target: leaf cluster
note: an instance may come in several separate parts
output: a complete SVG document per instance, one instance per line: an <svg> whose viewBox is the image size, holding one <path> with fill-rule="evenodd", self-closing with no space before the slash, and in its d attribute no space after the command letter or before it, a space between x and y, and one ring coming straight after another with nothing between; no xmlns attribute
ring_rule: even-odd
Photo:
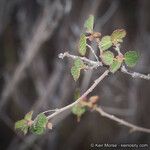
<svg viewBox="0 0 150 150"><path fill-rule="evenodd" d="M120 69L122 65L122 64L126 64L129 67L134 67L137 63L139 58L139 54L135 51L128 51L124 54L121 52L120 47L122 42L126 35L126 31L123 29L118 29L114 31L113 31L111 35L101 36L101 33L97 32L94 31L94 16L92 15L91 14L84 24L85 32L86 33L82 33L79 40L78 49L80 55L85 56L87 52L87 44L88 40L92 42L95 40L99 49L99 54L100 52L99 58L103 64L104 65L108 66L108 68L110 71L110 72L114 73ZM78 57L78 60L75 60L73 67L71 69L71 73L75 81L76 81L79 79L80 75L80 70L84 68L85 66L84 62L80 59ZM112 50L113 48L116 52L115 54ZM77 66L76 63L76 62L79 62Z"/></svg>
<svg viewBox="0 0 150 150"><path fill-rule="evenodd" d="M28 133L28 131L32 132L32 133L40 135L41 134L43 134L46 129L47 123L48 125L48 120L45 114L44 113L40 113L33 121L32 119L33 111L32 111L28 113L27 113L24 118L20 120L15 123L15 129L18 130L24 134L24 135Z"/></svg>

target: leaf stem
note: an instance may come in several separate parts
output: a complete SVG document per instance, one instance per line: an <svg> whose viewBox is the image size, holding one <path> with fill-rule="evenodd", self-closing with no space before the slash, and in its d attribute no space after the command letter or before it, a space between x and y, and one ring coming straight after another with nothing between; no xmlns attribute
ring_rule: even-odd
<svg viewBox="0 0 150 150"><path fill-rule="evenodd" d="M99 61L99 60L92 47L88 44L85 45L90 49L97 61L98 63Z"/></svg>

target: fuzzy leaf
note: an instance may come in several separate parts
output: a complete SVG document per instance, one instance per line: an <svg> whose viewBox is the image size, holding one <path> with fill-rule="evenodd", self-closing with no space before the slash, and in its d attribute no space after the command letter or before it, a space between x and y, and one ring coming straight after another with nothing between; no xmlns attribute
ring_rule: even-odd
<svg viewBox="0 0 150 150"><path fill-rule="evenodd" d="M72 107L72 113L78 116L79 117L80 117L84 114L86 110L85 107L83 107L78 104L76 104L76 105Z"/></svg>
<svg viewBox="0 0 150 150"><path fill-rule="evenodd" d="M18 121L15 123L15 129L19 129L27 125L27 121L23 119Z"/></svg>
<svg viewBox="0 0 150 150"><path fill-rule="evenodd" d="M135 51L130 51L126 52L124 56L126 65L130 67L134 67L137 63L139 58L139 54Z"/></svg>
<svg viewBox="0 0 150 150"><path fill-rule="evenodd" d="M32 111L28 113L27 113L24 118L25 120L30 121L32 119L33 111Z"/></svg>
<svg viewBox="0 0 150 150"><path fill-rule="evenodd" d="M84 68L85 66L83 61L79 58L77 58L74 62L74 66L75 66L80 69Z"/></svg>
<svg viewBox="0 0 150 150"><path fill-rule="evenodd" d="M38 126L33 126L33 124L30 128L31 132L35 134L40 135L44 133L45 132L45 128Z"/></svg>
<svg viewBox="0 0 150 150"><path fill-rule="evenodd" d="M105 36L101 39L100 44L100 49L104 51L110 48L112 45L111 37L109 36Z"/></svg>
<svg viewBox="0 0 150 150"><path fill-rule="evenodd" d="M123 42L123 38L126 36L126 31L123 29L118 29L114 31L111 36L112 43L115 45L118 43Z"/></svg>
<svg viewBox="0 0 150 150"><path fill-rule="evenodd" d="M74 65L71 69L71 73L75 81L77 81L80 76L80 72L82 68L83 69L85 67L84 62L80 59L79 58L74 61Z"/></svg>
<svg viewBox="0 0 150 150"><path fill-rule="evenodd" d="M46 116L44 115L46 114L40 113L34 121L34 122L31 127L30 129L31 131L32 132L39 135L42 134L44 133L42 132L44 132L46 128L46 124L48 123L48 120Z"/></svg>
<svg viewBox="0 0 150 150"><path fill-rule="evenodd" d="M16 129L24 133L24 135L28 132L28 128L27 121L24 119L20 120L15 123L15 129Z"/></svg>
<svg viewBox="0 0 150 150"><path fill-rule="evenodd" d="M111 65L113 63L114 55L113 53L109 51L106 51L102 53L101 56L102 62L107 65Z"/></svg>
<svg viewBox="0 0 150 150"><path fill-rule="evenodd" d="M84 26L85 27L87 32L93 32L94 22L94 16L92 15L90 15L88 19L85 21Z"/></svg>
<svg viewBox="0 0 150 150"><path fill-rule="evenodd" d="M110 67L110 71L113 73L114 73L120 68L122 63L120 61L116 60L114 60Z"/></svg>
<svg viewBox="0 0 150 150"><path fill-rule="evenodd" d="M80 69L75 66L74 65L71 69L71 73L75 81L77 81L79 79L80 75Z"/></svg>
<svg viewBox="0 0 150 150"><path fill-rule="evenodd" d="M81 34L79 42L79 52L83 57L86 53L86 36L83 34Z"/></svg>

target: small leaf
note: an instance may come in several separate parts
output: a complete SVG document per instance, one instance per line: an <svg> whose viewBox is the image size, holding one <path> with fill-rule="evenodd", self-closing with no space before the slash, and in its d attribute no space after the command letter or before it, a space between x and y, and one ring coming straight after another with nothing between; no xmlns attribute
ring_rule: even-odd
<svg viewBox="0 0 150 150"><path fill-rule="evenodd" d="M75 81L77 81L79 79L80 75L80 69L75 66L74 65L71 69L71 73Z"/></svg>
<svg viewBox="0 0 150 150"><path fill-rule="evenodd" d="M27 113L24 118L25 120L30 121L32 119L33 111L32 111L28 113Z"/></svg>
<svg viewBox="0 0 150 150"><path fill-rule="evenodd" d="M81 117L85 112L86 111L85 107L83 107L78 104L76 104L76 105L72 107L72 113L76 115L78 116L76 117Z"/></svg>
<svg viewBox="0 0 150 150"><path fill-rule="evenodd" d="M83 57L86 53L86 36L83 34L81 34L79 42L79 52Z"/></svg>
<svg viewBox="0 0 150 150"><path fill-rule="evenodd" d="M80 72L82 68L83 69L85 66L83 61L79 58L78 58L74 61L74 65L71 69L71 73L75 81L77 81L80 76Z"/></svg>
<svg viewBox="0 0 150 150"><path fill-rule="evenodd" d="M110 67L110 71L113 73L114 73L120 68L122 63L120 61L116 60L114 60Z"/></svg>
<svg viewBox="0 0 150 150"><path fill-rule="evenodd" d="M139 54L135 51L130 51L126 52L124 56L126 65L130 67L134 67L137 63L139 58Z"/></svg>
<svg viewBox="0 0 150 150"><path fill-rule="evenodd" d="M79 58L77 58L76 60L75 58L74 65L75 66L80 69L84 68L85 66L83 61Z"/></svg>
<svg viewBox="0 0 150 150"><path fill-rule="evenodd" d="M24 119L20 120L15 123L15 129L20 131L24 133L24 135L28 132L28 128L27 121Z"/></svg>
<svg viewBox="0 0 150 150"><path fill-rule="evenodd" d="M112 42L115 46L117 43L123 42L123 39L126 35L126 31L123 29L118 29L114 31L111 36Z"/></svg>
<svg viewBox="0 0 150 150"><path fill-rule="evenodd" d="M15 129L19 129L27 125L27 121L23 119L18 121L15 123Z"/></svg>
<svg viewBox="0 0 150 150"><path fill-rule="evenodd" d="M84 26L85 27L87 32L93 32L94 22L94 16L92 15L90 15L88 19L85 21Z"/></svg>
<svg viewBox="0 0 150 150"><path fill-rule="evenodd" d="M44 115L46 114L40 113L36 118L34 121L33 125L32 123L30 130L32 130L30 131L36 134L40 134L38 135L43 134L43 132L44 132L46 128L46 124L48 123L48 120L46 116Z"/></svg>
<svg viewBox="0 0 150 150"><path fill-rule="evenodd" d="M109 36L104 36L101 40L99 44L100 44L99 47L100 49L104 51L110 48L112 45L111 37Z"/></svg>
<svg viewBox="0 0 150 150"><path fill-rule="evenodd" d="M111 65L113 63L114 55L113 53L109 51L106 51L102 53L101 56L102 62L107 65Z"/></svg>
<svg viewBox="0 0 150 150"><path fill-rule="evenodd" d="M45 128L38 126L33 126L33 124L30 128L30 131L35 134L40 135L44 133L45 129Z"/></svg>

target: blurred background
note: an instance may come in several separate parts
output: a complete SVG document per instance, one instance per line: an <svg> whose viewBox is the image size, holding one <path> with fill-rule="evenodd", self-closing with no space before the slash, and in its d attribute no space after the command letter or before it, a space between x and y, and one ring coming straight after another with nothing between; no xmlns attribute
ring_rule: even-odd
<svg viewBox="0 0 150 150"><path fill-rule="evenodd" d="M127 31L127 35L122 46L122 52L124 53L128 50L137 50L141 56L138 64L133 70L143 73L150 73L150 66L150 1L148 0L0 0L0 95L0 150L78 150L85 150L90 149L90 143L119 143L150 144L150 134L136 132L130 133L129 129L101 116L95 112L88 112L82 117L80 122L78 123L75 116L67 111L58 116L51 121L54 123L53 130L47 131L44 135L40 136L29 134L25 136L18 134L14 131L14 122L22 118L29 110L34 110L34 117L40 112L49 109L60 108L74 101L74 90L79 87L82 94L93 82L97 78L105 71L101 69L90 71L86 71L76 84L70 74L70 69L72 64L71 60L66 58L62 60L58 58L58 54L67 51L72 54L77 55L77 43L85 20L92 13L95 17L95 31L100 31L102 35L111 34L116 28L123 28ZM99 103L106 112L110 113L137 125L142 126L146 128L150 128L150 120L149 116L150 112L150 91L150 81L139 79L135 79L119 72L106 78L90 95L100 95ZM93 59L90 53L89 58Z"/></svg>

